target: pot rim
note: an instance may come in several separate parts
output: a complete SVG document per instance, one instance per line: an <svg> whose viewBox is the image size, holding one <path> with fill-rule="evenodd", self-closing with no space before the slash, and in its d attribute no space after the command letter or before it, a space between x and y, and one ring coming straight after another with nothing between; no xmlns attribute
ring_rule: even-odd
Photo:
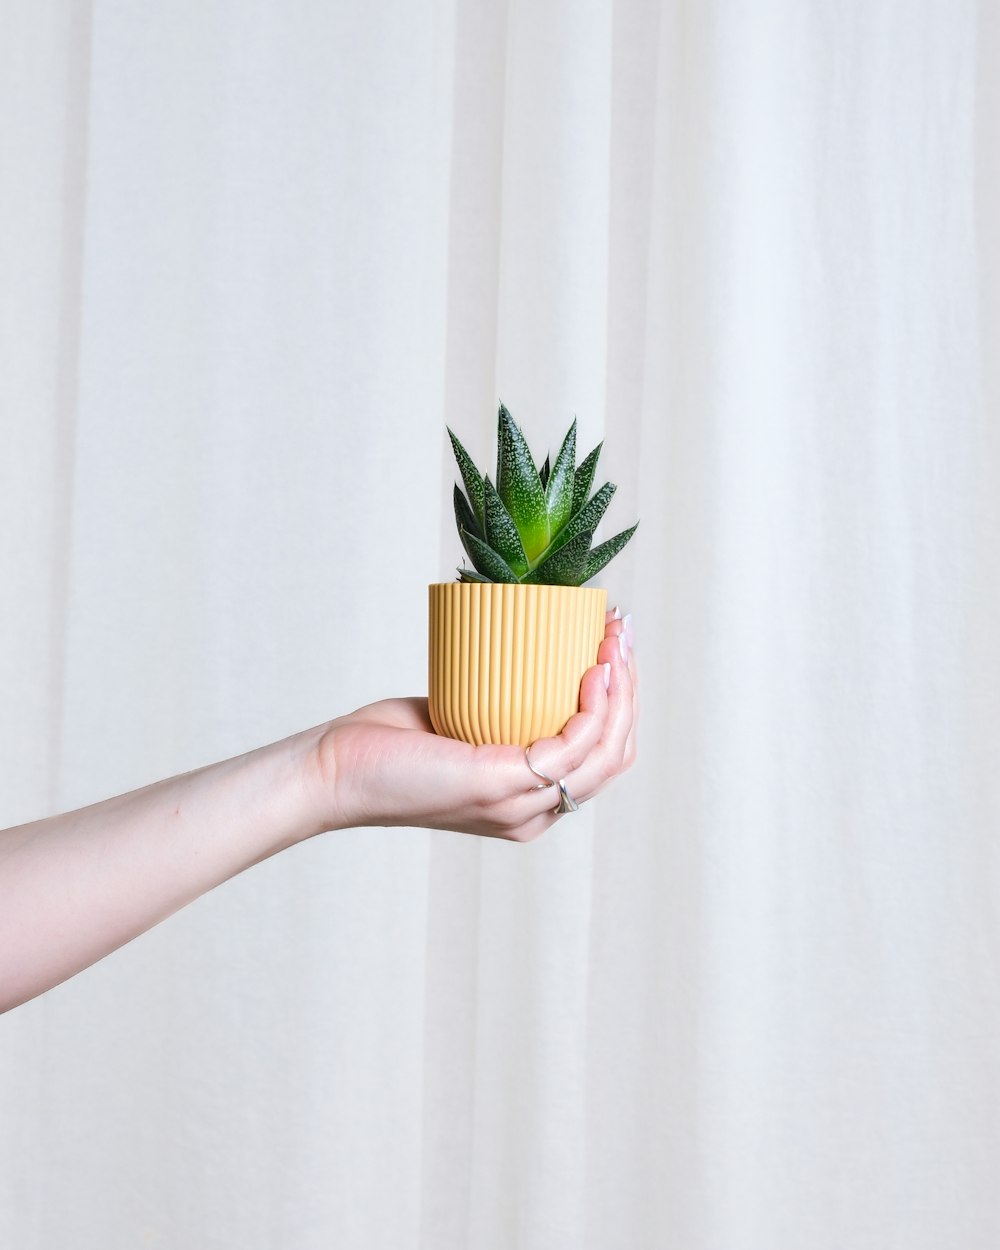
<svg viewBox="0 0 1000 1250"><path fill-rule="evenodd" d="M499 586L509 586L514 589L527 591L552 590L580 591L591 592L606 591L606 587L585 585L581 586L561 586L548 583L465 582L456 579L446 582L436 582L428 583L429 587L449 586L459 586L469 588L479 588Z"/></svg>

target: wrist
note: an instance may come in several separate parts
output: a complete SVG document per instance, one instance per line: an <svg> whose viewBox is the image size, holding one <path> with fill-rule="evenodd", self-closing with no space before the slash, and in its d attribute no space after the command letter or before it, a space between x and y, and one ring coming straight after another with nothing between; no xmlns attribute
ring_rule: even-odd
<svg viewBox="0 0 1000 1250"><path fill-rule="evenodd" d="M323 746L332 725L320 725L267 745L219 766L251 779L249 796L258 819L247 823L246 828L257 858L266 858L338 825L332 817L334 783L332 747Z"/></svg>
<svg viewBox="0 0 1000 1250"><path fill-rule="evenodd" d="M343 782L338 770L338 755L337 748L339 721L334 720L299 735L306 751L303 771L304 783L304 814L302 840L324 832L351 827L354 823L344 809Z"/></svg>

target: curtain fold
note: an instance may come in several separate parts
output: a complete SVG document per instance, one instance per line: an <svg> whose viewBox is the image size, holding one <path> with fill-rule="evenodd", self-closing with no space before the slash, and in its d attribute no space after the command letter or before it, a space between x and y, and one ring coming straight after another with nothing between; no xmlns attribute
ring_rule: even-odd
<svg viewBox="0 0 1000 1250"><path fill-rule="evenodd" d="M992 1249L1000 1237L993 1161L1000 1150L998 951L1000 488L1000 24L992 4L619 1L431 4L67 5L51 0L10 14L0 53L0 602L0 827L83 804L257 745L381 697L426 691L426 583L449 578L458 559L445 422L488 464L502 398L542 454L577 416L584 450L605 439L601 468L619 487L607 533L641 518L637 538L607 572L608 600L634 612L642 683L640 759L635 771L530 847L406 829L329 834L245 873L85 973L0 1020L0 1245L105 1250L150 1246L701 1250Z"/></svg>

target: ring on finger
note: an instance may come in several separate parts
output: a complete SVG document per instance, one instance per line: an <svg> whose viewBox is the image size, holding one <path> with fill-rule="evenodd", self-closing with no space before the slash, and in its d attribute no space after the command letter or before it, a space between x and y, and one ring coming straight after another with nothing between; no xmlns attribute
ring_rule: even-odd
<svg viewBox="0 0 1000 1250"><path fill-rule="evenodd" d="M560 796L559 805L552 811L560 815L578 811L580 805L570 794L565 783L565 779L561 779L557 782L532 764L527 748L525 748L525 756L529 769L542 780L544 784L533 788L537 789L548 788L558 785Z"/></svg>

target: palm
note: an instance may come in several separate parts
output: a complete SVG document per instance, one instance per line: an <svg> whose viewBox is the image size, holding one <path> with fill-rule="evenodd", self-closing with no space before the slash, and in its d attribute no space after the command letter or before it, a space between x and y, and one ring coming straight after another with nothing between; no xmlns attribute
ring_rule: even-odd
<svg viewBox="0 0 1000 1250"><path fill-rule="evenodd" d="M335 762L338 794L355 810L361 824L412 824L438 828L470 828L482 824L498 778L511 775L511 764L523 769L523 754L518 747L497 745L476 746L436 734L431 721L426 697L386 699L360 709L337 722ZM365 777L364 787L351 786L353 778Z"/></svg>

